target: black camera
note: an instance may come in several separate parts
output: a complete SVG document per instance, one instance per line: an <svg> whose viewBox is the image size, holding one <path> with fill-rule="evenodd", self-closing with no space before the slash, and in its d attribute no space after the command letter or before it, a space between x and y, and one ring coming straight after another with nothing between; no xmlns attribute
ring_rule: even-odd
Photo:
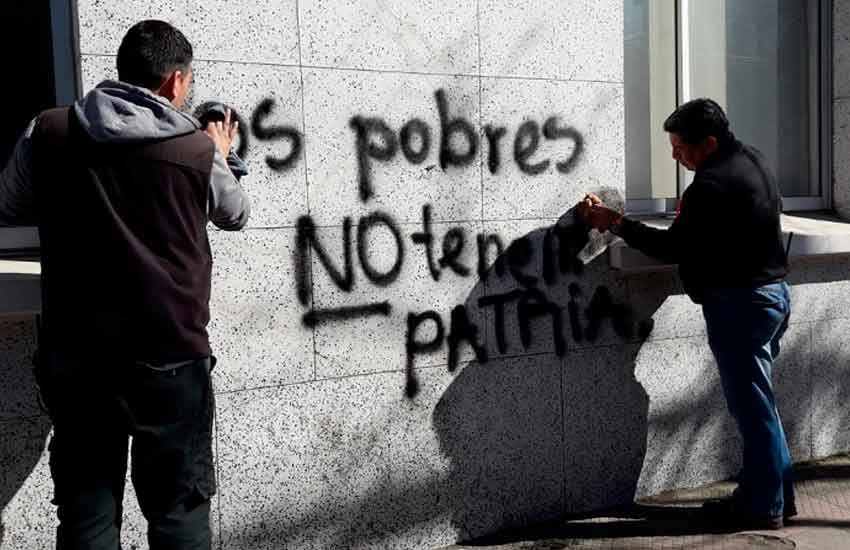
<svg viewBox="0 0 850 550"><path fill-rule="evenodd" d="M195 109L193 114L201 124L203 129L211 122L224 122L228 106L219 102L210 101L201 104ZM239 119L236 111L231 108L231 120L234 121Z"/></svg>

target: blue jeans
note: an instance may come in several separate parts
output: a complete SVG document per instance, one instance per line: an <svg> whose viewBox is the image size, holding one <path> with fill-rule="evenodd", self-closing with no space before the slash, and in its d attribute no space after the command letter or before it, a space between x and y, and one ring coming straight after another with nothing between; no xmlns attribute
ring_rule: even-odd
<svg viewBox="0 0 850 550"><path fill-rule="evenodd" d="M787 443L776 404L771 379L773 361L779 353L779 342L787 327L790 314L790 290L786 282L781 282L754 288L729 288L712 292L703 302L703 312L706 322L709 344L718 365L721 382L729 411L736 422L743 441L743 469L736 497L745 510L754 516L770 516L791 515L795 512L792 465Z"/></svg>

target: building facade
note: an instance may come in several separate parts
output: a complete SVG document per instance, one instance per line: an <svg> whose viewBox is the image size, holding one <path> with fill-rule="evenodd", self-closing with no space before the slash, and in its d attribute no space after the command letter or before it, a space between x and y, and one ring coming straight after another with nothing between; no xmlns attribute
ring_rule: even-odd
<svg viewBox="0 0 850 550"><path fill-rule="evenodd" d="M560 258L567 242L551 228L587 191L598 191L632 212L664 218L689 180L672 162L661 123L679 101L708 94L724 104L740 137L764 150L777 172L790 215L785 224L792 260L793 313L774 378L793 458L799 461L849 450L850 248L850 179L850 1L760 0L459 0L454 2L383 0L118 1L79 0L75 7L80 93L115 75L115 52L126 28L142 18L166 19L181 28L195 47L193 106L214 99L233 105L242 120L239 144L251 171L242 181L254 204L250 226L238 233L211 232L214 263L211 335L215 351L217 492L212 517L217 549L434 548L497 531L618 504L639 496L729 477L738 470L740 444L724 403L700 310L682 293L675 271L618 248L583 265ZM19 312L0 323L0 550L50 547L56 523L46 453L50 424L38 410L28 361L36 344L35 319ZM144 524L128 479L124 547L144 548Z"/></svg>

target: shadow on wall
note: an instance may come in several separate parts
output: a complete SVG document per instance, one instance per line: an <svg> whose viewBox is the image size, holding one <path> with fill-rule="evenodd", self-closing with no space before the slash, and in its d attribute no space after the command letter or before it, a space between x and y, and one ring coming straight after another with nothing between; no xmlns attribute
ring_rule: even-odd
<svg viewBox="0 0 850 550"><path fill-rule="evenodd" d="M384 483L376 484L356 505L306 510L298 523L264 524L241 530L257 534L257 539L230 537L235 548L264 548L269 540L286 540L298 532L315 532L318 526L341 525L326 548L398 548L398 539L409 533L409 547L426 547L425 542L443 537L442 532L430 532L437 519L450 517L460 539L474 538L503 529L560 518L564 515L633 501L639 478L658 464L645 464L648 431L669 433L688 423L696 410L712 408L699 399L651 417L648 393L635 376L635 361L651 328L650 320L677 286L660 282L650 291L633 292L629 283L601 257L582 268L571 259L583 245L586 233L568 230L558 233L546 226L527 233L505 249L469 295L464 308L482 330L474 340L484 343L479 352L487 355L461 368L435 407L432 419L441 449L451 464L447 474L404 484L388 475ZM37 411L29 361L33 345L29 323L0 323L0 513L8 506L42 455L50 424ZM805 427L807 408L782 413L791 439ZM702 435L694 430L686 441L675 441L676 462L685 462L689 450ZM788 345L782 354L805 354ZM823 281L824 275L814 274L804 280ZM720 395L719 387L711 387L706 395ZM46 493L41 504L49 507Z"/></svg>
<svg viewBox="0 0 850 550"><path fill-rule="evenodd" d="M647 390L660 391L660 387L644 388L635 374L636 361L653 326L652 318L670 296L683 294L677 276L660 274L642 275L643 284L632 285L600 257L583 268L564 264L584 242L582 232L562 232L555 228L539 228L514 241L497 263L479 283L466 302L466 311L486 316L486 361L472 362L458 374L435 408L433 419L442 450L452 463L446 490L459 539L468 541L501 531L554 521L570 514L599 510L632 503L640 486L700 484L736 474L741 453L732 419L727 415L717 372L706 346L704 358L670 357L683 368L696 369L713 377L698 388L700 394L684 395L675 403L654 404L652 415ZM777 396L789 442L798 461L811 458L812 391L820 391L810 382L808 337L786 338L774 372ZM835 282L843 278L803 264L790 278L792 283ZM677 366L660 363L657 367L673 377ZM566 246L566 256L557 251L547 258L549 246ZM506 297L501 313L492 306L495 297ZM502 323L505 329L503 346L494 334ZM566 337L562 347L556 340L559 330ZM552 257L556 258L557 271L551 268Z"/></svg>
<svg viewBox="0 0 850 550"><path fill-rule="evenodd" d="M439 518L449 513L450 503L440 497L445 489L443 481L435 479L420 483L398 484L387 479L384 483L372 486L356 505L333 506L314 506L304 511L296 522L259 522L252 525L240 525L238 530L223 533L226 548L269 550L283 548L316 549L367 549L399 550L403 548L433 548L432 540L440 538L440 534L421 530L427 529ZM411 532L408 544L402 544L398 539Z"/></svg>
<svg viewBox="0 0 850 550"><path fill-rule="evenodd" d="M433 420L442 451L452 464L445 490L452 505L452 521L462 541L504 529L553 520L574 513L627 503L633 501L646 451L649 403L647 393L635 377L635 361L641 345L653 328L652 316L668 296L660 294L633 304L629 300L626 281L607 265L604 255L584 266L574 255L588 242L587 229L574 223L573 211L567 212L555 226L536 229L513 241L474 289L466 303L467 313L485 319L486 341L476 362L469 364L455 378L434 409Z"/></svg>
<svg viewBox="0 0 850 550"><path fill-rule="evenodd" d="M242 548L268 548L268 541L306 541L312 533L323 539L303 545L312 548L424 548L436 540L446 540L445 520L451 521L457 539L468 539L504 529L563 517L565 513L596 509L633 501L646 450L649 399L634 375L635 360L642 343L651 330L652 316L667 296L660 294L633 307L628 302L626 282L600 257L585 266L574 258L587 242L587 229L572 224L572 210L565 215L558 227L542 227L527 233L497 253L490 271L483 275L445 329L447 342L459 341L456 375L433 409L432 422L442 454L448 459L449 469L416 482L401 483L390 475L353 504L325 503L304 511L294 523L261 522L223 534L229 545ZM458 366L476 346L477 360ZM432 339L423 324L420 342Z"/></svg>
<svg viewBox="0 0 850 550"><path fill-rule="evenodd" d="M850 346L847 336L850 330L850 255L826 256L794 261L788 282L801 285L792 296L792 310L816 320L812 327L811 383L812 407L812 445L814 454L821 456L850 451L850 408L846 407L850 399L850 386L848 382L848 357Z"/></svg>
<svg viewBox="0 0 850 550"><path fill-rule="evenodd" d="M45 449L45 444L50 428L50 422L39 410L36 399L36 388L31 366L31 360L35 345L33 320L0 321L0 474L0 521L3 517L7 507L29 477ZM5 526L0 522L0 548L6 548L4 539L15 539L6 532ZM50 494L43 494L43 506L49 506Z"/></svg>

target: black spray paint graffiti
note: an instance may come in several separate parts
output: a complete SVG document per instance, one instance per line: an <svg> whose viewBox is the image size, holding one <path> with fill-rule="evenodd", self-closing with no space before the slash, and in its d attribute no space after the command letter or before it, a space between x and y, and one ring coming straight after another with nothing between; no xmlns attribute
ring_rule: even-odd
<svg viewBox="0 0 850 550"><path fill-rule="evenodd" d="M550 229L544 236L542 250L536 251L528 239L515 240L507 250L498 234L480 233L471 238L461 226L448 229L439 242L432 228L432 207L426 204L422 207L421 230L410 234L410 243L424 248L428 271L436 283L446 271L463 278L476 274L482 281L492 274L500 278L508 274L522 286L510 292L479 297L477 307L491 310L497 349L502 355L508 351L506 305L515 304L520 343L527 349L532 341L531 322L538 318L551 321L556 354L563 355L566 349L565 325L574 341L595 340L602 323L609 318L616 333L628 339L636 331L645 332L652 328L646 322L636 323L628 307L615 303L605 286L596 288L581 318L583 289L572 282L567 305L551 302L541 286L554 284L559 274L570 272L580 275L582 264L575 257L587 235L570 235L571 229ZM356 234L350 216L342 220L341 255L335 259L319 238L312 217L303 215L297 222L295 273L298 300L308 310L301 321L307 327L364 317L390 315L393 307L387 300L353 306L317 309L313 305L310 259L315 255L328 277L339 290L350 293L355 285L355 259L369 284L382 289L397 282L407 255L407 242L395 220L386 212L376 211L358 220ZM453 115L447 93L442 88L433 93L440 126L435 131L422 118L410 118L396 131L382 117L353 116L347 124L353 133L358 173L358 198L367 203L374 195L373 165L400 157L413 165L423 164L436 145L440 168L445 171L470 166L486 143L487 167L491 174L498 173L502 165L502 146L510 130L504 125L485 124L480 130L463 117ZM406 332L406 395L413 398L419 389L413 368L414 357L439 350L447 342L449 370L456 370L462 345L470 346L479 362L487 362L489 353L481 341L482 328L471 319L466 305L456 305L450 313L448 331L437 311L408 312ZM549 116L541 124L529 118L520 124L513 136L513 160L522 173L533 176L549 171L553 159L535 159L542 140L565 140L563 156L553 164L558 173L569 174L581 160L585 145L582 134L572 126L562 124L558 116ZM286 142L288 149L284 156L266 155L265 164L276 173L293 169L302 155L304 138L295 126L268 124L276 108L275 100L267 97L256 106L250 118L250 136L245 124L240 124L240 145L238 154L244 158L250 147L250 137L262 142ZM388 251L393 260L390 268L379 269L370 262L370 234L379 230L390 233L394 244ZM477 247L477 265L464 265L462 252L470 246ZM537 256L542 255L542 270L538 276L526 270ZM425 341L421 336L430 324L433 329ZM567 325L562 318L566 309Z"/></svg>
<svg viewBox="0 0 850 550"><path fill-rule="evenodd" d="M350 292L354 286L354 246L359 264L369 283L378 287L385 287L395 282L400 274L406 255L405 241L398 225L388 213L375 212L359 219L357 226L356 241L352 234L353 220L349 217L343 218L341 239L342 249L341 268L333 259L317 236L315 224L310 216L302 216L297 223L295 271L298 299L302 305L309 306L312 300L308 261L311 254L315 254L327 274L336 287L345 292ZM429 271L434 281L439 281L444 270L449 269L463 278L472 275L472 269L459 261L467 239L464 229L456 226L445 233L442 242L442 253L438 258L435 253L435 237L431 224L431 205L424 205L422 212L422 231L411 234L412 244L424 246ZM378 226L383 226L393 237L395 248L393 266L383 273L370 264L369 233ZM494 251L497 258L505 250L501 238L495 234L479 233L476 238L478 250L477 274L483 278L489 266L488 256ZM374 304L363 305L361 312L357 307L345 308L349 316L356 316L368 311L374 314L384 312L374 308ZM308 312L312 319L321 320L339 318L330 310ZM499 273L504 272L504 267L500 263L495 267Z"/></svg>
<svg viewBox="0 0 850 550"><path fill-rule="evenodd" d="M348 124L354 133L358 164L358 182L360 199L365 202L373 196L372 161L387 162L395 158L400 148L405 159L412 164L420 164L428 157L432 141L432 132L427 123L417 117L407 121L401 128L398 134L382 118L354 116ZM584 151L584 141L582 135L573 127L560 125L559 118L553 115L544 122L542 132L537 122L529 120L522 123L515 134L513 146L514 161L523 173L530 175L539 175L548 169L551 161L547 159L534 163L530 160L539 150L541 134L547 140L569 139L573 146L566 159L555 164L557 171L563 174L569 173L579 161ZM461 117L454 117L450 114L449 103L444 90L434 92L440 123L439 152L439 165L444 171L452 167L466 167L475 160L479 147L479 134L472 123ZM501 149L500 140L508 134L506 126L494 126L487 124L483 129L488 145L487 161L489 171L494 174L499 171L501 163ZM462 148L453 146L453 138L457 138L465 144Z"/></svg>
<svg viewBox="0 0 850 550"><path fill-rule="evenodd" d="M277 158L270 155L265 158L267 166L272 170L278 172L287 170L293 167L301 156L302 142L301 135L297 129L287 126L264 126L264 120L271 114L275 104L274 100L266 98L255 109L251 118L251 131L259 141L274 141L285 138L289 143L290 147L289 153L284 158Z"/></svg>
<svg viewBox="0 0 850 550"><path fill-rule="evenodd" d="M434 135L430 126L423 119L413 118L400 127L398 135L383 118L355 116L348 123L354 134L358 166L359 191L361 200L366 201L373 195L372 166L373 161L386 162L395 158L400 150L404 159L415 165L422 164L430 153ZM563 174L569 173L579 161L584 151L584 141L581 133L571 126L562 126L558 116L551 116L544 121L542 129L536 121L526 120L517 129L513 143L513 159L522 172L529 175L539 175L550 167L550 159L531 162L532 157L538 152L541 136L547 140L567 139L573 147L565 153L566 158L555 164L556 170ZM250 118L250 133L238 114L240 143L237 154L244 159L250 148L251 136L262 142L286 141L289 150L283 158L269 155L265 158L266 165L276 173L293 169L301 157L304 137L296 127L289 125L268 125L267 121L273 114L277 104L273 98L264 98L254 109ZM479 133L473 124L461 117L451 115L449 101L445 90L439 89L434 93L439 121L439 165L443 170L468 166L475 160L480 144ZM501 164L501 140L507 135L508 127L486 124L482 129L488 146L487 161L489 171L494 174L499 171ZM453 146L453 138L458 138L466 145L460 148Z"/></svg>
<svg viewBox="0 0 850 550"><path fill-rule="evenodd" d="M569 301L565 304L551 301L543 288L557 283L560 276L569 273L580 276L584 265L575 257L586 241L586 229L574 226L563 227L555 226L545 231L541 249L536 249L528 238L516 239L507 250L497 234L478 233L475 240L478 248L477 275L483 282L492 275L498 278L508 274L522 286L509 292L482 296L477 301L477 307L492 310L492 326L498 353L508 353L506 306L514 303L520 342L525 350L533 344L532 323L536 318L551 322L556 355L563 356L566 351L566 326L574 342L596 341L603 323L610 322L615 333L624 339L645 338L652 329L652 320L637 320L631 308L624 304L616 303L605 286L596 286L586 308L582 304L584 291L577 281L569 284ZM341 240L342 252L338 261L333 260L326 244L319 239L314 222L308 215L299 219L295 259L298 300L307 308L312 302L308 263L310 256L314 254L335 286L346 293L355 287L355 255L368 283L378 287L386 287L397 280L406 256L405 240L398 225L387 213L375 212L359 219L356 239L352 234L352 218L343 219ZM486 363L489 355L479 336L483 329L472 321L465 305L457 305L451 310L448 332L438 311L408 312L405 342L406 395L413 398L418 390L413 364L416 356L435 352L448 345L448 367L451 372L457 368L462 344L470 346L479 362ZM431 228L431 206L426 204L422 211L422 230L409 235L411 243L425 247L428 269L434 281L439 281L443 272L449 270L461 278L473 275L472 266L464 265L459 259L468 236L462 227L448 229L442 240L442 254L436 258L434 244L436 239ZM303 324L311 328L323 323L374 315L390 315L392 305L384 301L342 308L311 309L303 316ZM393 236L395 246L392 267L382 273L369 263L369 232L380 224ZM538 259L543 266L539 276L528 271ZM432 336L427 340L419 336L430 327Z"/></svg>

